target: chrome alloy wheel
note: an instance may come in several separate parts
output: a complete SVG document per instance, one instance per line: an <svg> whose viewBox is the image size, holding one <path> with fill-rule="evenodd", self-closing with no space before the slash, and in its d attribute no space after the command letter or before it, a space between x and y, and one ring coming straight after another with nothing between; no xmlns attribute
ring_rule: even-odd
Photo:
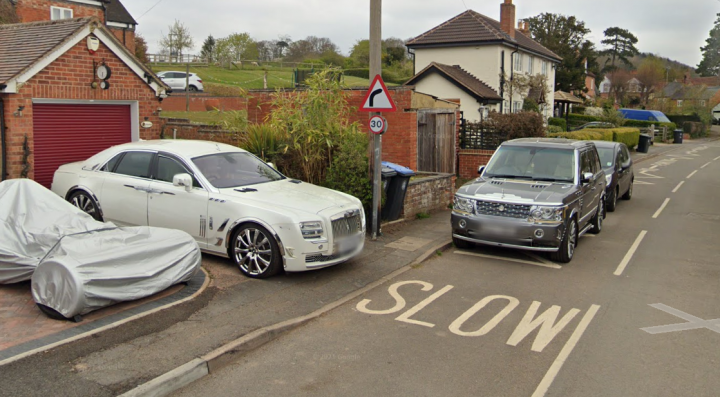
<svg viewBox="0 0 720 397"><path fill-rule="evenodd" d="M568 233L569 233L567 241L568 254L569 258L573 258L575 248L577 243L577 225L575 220L571 220L569 227Z"/></svg>
<svg viewBox="0 0 720 397"><path fill-rule="evenodd" d="M248 227L243 230L237 235L234 246L235 261L244 273L254 276L259 276L266 272L273 261L273 253L271 241L264 231L258 229L253 227Z"/></svg>
<svg viewBox="0 0 720 397"><path fill-rule="evenodd" d="M89 215L93 217L95 220L102 221L102 218L98 206L92 198L85 192L79 191L74 193L73 193L69 200L71 204L78 208Z"/></svg>

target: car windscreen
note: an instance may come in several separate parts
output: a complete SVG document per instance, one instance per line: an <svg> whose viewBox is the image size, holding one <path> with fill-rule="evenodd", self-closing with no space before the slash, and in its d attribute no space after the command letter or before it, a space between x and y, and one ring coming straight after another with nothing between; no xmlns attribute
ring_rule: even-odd
<svg viewBox="0 0 720 397"><path fill-rule="evenodd" d="M485 171L484 176L502 178L565 182L573 182L576 168L575 153L573 149L546 148L515 146L501 146L488 164Z"/></svg>
<svg viewBox="0 0 720 397"><path fill-rule="evenodd" d="M209 182L216 188L227 188L238 187L280 180L285 178L284 176L250 153L236 152L229 153L221 153L198 157L192 159L193 162Z"/></svg>
<svg viewBox="0 0 720 397"><path fill-rule="evenodd" d="M600 157L600 160L603 168L605 168L612 167L614 163L614 149L612 148L602 148L598 147L597 150Z"/></svg>

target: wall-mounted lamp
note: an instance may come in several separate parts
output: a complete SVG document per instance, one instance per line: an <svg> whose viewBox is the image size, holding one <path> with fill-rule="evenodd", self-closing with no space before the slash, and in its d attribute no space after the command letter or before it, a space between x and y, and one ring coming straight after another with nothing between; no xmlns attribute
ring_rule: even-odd
<svg viewBox="0 0 720 397"><path fill-rule="evenodd" d="M25 106L20 106L16 109L18 110L12 114L16 117L22 117L22 111L24 110Z"/></svg>

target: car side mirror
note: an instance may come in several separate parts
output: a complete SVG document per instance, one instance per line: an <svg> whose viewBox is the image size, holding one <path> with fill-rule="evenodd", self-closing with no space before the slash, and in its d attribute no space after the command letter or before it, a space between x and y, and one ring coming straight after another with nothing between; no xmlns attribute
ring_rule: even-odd
<svg viewBox="0 0 720 397"><path fill-rule="evenodd" d="M629 162L623 163L621 167L623 171L624 171L630 168L632 164L632 161L627 161Z"/></svg>
<svg viewBox="0 0 720 397"><path fill-rule="evenodd" d="M594 174L590 172L587 172L582 175L582 181L581 179L582 184L592 183L594 180Z"/></svg>
<svg viewBox="0 0 720 397"><path fill-rule="evenodd" d="M174 175L173 180L173 185L177 187L184 187L187 192L190 192L192 189L192 176L186 173L181 173L183 174L178 174Z"/></svg>
<svg viewBox="0 0 720 397"><path fill-rule="evenodd" d="M479 166L478 171L478 175L480 175L484 172L485 166Z"/></svg>

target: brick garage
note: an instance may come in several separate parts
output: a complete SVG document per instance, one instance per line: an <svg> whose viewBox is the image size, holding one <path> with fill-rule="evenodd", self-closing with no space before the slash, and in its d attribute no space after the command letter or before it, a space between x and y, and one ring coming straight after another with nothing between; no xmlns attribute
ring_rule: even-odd
<svg viewBox="0 0 720 397"><path fill-rule="evenodd" d="M97 20L92 18L76 19L0 26L0 46L16 51L18 55L11 60L0 60L0 98L2 98L5 142L3 178L35 177L34 168L35 156L39 155L34 144L34 116L33 108L35 104L127 105L129 109L130 140L160 138L161 125L157 110L167 87L150 71L129 53L108 29ZM111 87L106 90L90 85L99 81L95 75L96 66L102 62L111 69L111 75L107 80ZM100 46L93 55L88 49L87 37L92 35L100 40ZM153 127L143 129L140 125L141 120L151 122ZM102 140L103 130L97 130L97 139ZM72 161L85 160L85 156Z"/></svg>

